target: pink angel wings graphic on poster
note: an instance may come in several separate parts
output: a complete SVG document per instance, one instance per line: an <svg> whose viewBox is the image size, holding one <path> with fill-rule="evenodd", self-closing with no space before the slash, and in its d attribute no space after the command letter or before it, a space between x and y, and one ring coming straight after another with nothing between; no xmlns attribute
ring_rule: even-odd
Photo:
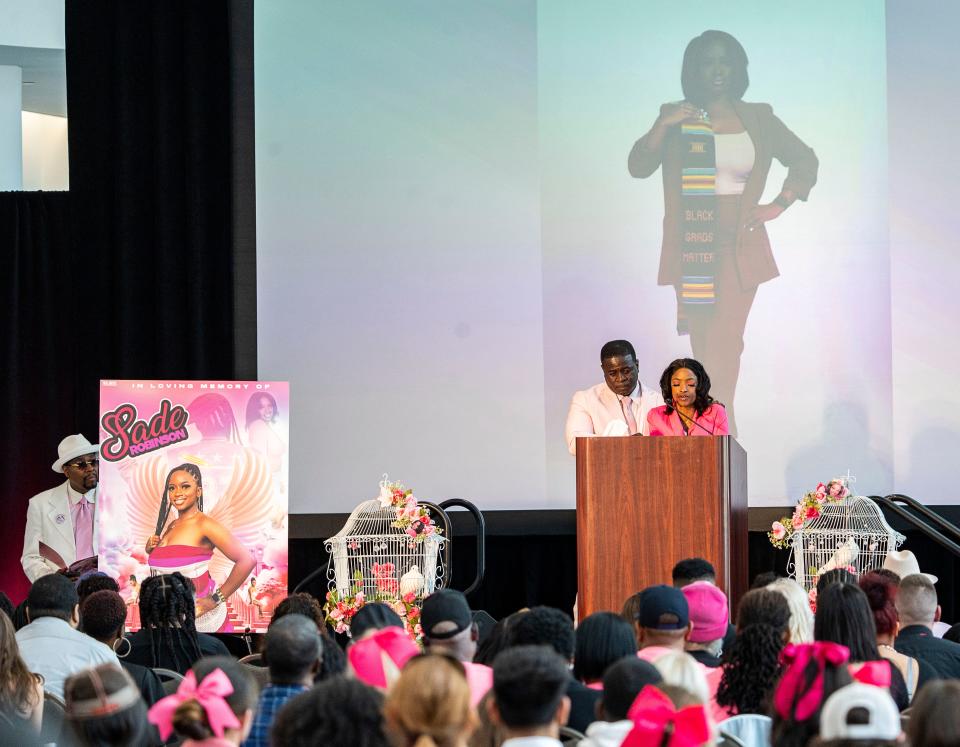
<svg viewBox="0 0 960 747"><path fill-rule="evenodd" d="M101 461L98 518L100 570L115 578L128 605L127 630L141 628L140 598L145 580L180 572L193 587L198 632L265 631L275 606L287 595L287 561L289 391L287 382L109 381L101 381L100 420ZM172 585L162 581L148 581L146 595L168 593Z"/></svg>

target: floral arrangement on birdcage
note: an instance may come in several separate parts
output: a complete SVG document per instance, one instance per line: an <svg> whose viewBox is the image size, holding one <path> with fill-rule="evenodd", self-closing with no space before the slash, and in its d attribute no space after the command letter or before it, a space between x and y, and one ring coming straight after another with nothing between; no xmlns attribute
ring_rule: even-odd
<svg viewBox="0 0 960 747"><path fill-rule="evenodd" d="M399 615L409 636L419 644L422 639L422 629L420 623L420 612L416 592L412 591L401 592L401 581L397 580L395 567L392 562L374 566L377 592L369 597L363 592L363 575L359 570L355 574L349 593L342 595L335 588L328 591L323 609L326 617L326 622L338 633L348 633L352 619L361 608L369 602L381 602L386 604Z"/></svg>
<svg viewBox="0 0 960 747"><path fill-rule="evenodd" d="M392 507L395 512L396 518L392 526L402 530L411 537L411 542L421 542L427 537L434 533L441 534L442 530L433 523L428 509L419 505L411 489L406 488L401 482L389 482L385 479L381 484L378 499L383 508Z"/></svg>
<svg viewBox="0 0 960 747"><path fill-rule="evenodd" d="M823 507L828 504L841 502L851 494L845 478L834 478L826 484L819 482L814 490L808 492L800 499L795 508L792 516L784 516L772 523L768 536L769 540L774 547L781 549L789 549L794 532L803 528L807 522L815 520L821 515Z"/></svg>

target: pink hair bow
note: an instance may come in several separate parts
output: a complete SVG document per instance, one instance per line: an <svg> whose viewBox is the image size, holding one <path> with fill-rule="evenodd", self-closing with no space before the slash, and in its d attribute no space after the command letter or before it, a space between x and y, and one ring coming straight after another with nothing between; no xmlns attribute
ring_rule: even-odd
<svg viewBox="0 0 960 747"><path fill-rule="evenodd" d="M672 747L700 747L711 740L710 728L705 709L700 705L689 706L676 710L668 697L651 685L647 685L640 692L628 712L628 717L633 723L633 728L622 743L622 747L658 747L662 744ZM668 738L664 744L664 735Z"/></svg>
<svg viewBox="0 0 960 747"><path fill-rule="evenodd" d="M882 688L889 688L892 679L891 668L891 662L884 660L880 661L869 661L859 665L852 665L848 668L853 679L863 684L871 685Z"/></svg>
<svg viewBox="0 0 960 747"><path fill-rule="evenodd" d="M818 641L813 643L801 644L788 644L781 653L781 663L786 669L774 695L774 705L778 714L785 719L792 717L797 721L804 721L810 718L823 703L824 671L828 664L838 668L849 660L849 649L839 644L823 641ZM817 671L815 679L806 690L806 670L811 661L816 664Z"/></svg>
<svg viewBox="0 0 960 747"><path fill-rule="evenodd" d="M222 737L226 728L236 728L240 726L240 722L224 698L233 693L234 689L228 677L221 669L217 668L208 674L198 686L193 671L189 670L175 693L158 701L149 709L148 720L157 726L162 740L166 741L174 730L173 725L174 714L179 704L192 699L196 699L203 709L212 730L217 737Z"/></svg>

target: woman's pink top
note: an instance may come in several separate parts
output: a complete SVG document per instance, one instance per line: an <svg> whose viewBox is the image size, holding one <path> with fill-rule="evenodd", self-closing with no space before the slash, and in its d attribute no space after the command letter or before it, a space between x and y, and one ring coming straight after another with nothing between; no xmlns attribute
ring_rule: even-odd
<svg viewBox="0 0 960 747"><path fill-rule="evenodd" d="M647 419L650 436L714 436L729 435L729 428L725 408L720 403L713 403L699 416L695 420L692 424L688 423L688 432L684 430L680 416L676 411L671 411L668 416L666 404L652 409L648 412Z"/></svg>

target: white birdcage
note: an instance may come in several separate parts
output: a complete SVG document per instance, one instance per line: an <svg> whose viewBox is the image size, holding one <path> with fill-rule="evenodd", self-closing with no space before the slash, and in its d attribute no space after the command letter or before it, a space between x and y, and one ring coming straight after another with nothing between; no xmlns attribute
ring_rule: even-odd
<svg viewBox="0 0 960 747"><path fill-rule="evenodd" d="M374 499L363 502L354 509L343 528L324 543L330 558L327 572L329 589L334 590L342 597L362 591L367 601L375 601L380 597L404 595L412 591L419 600L441 587L443 582L443 557L440 551L447 538L436 532L415 540L401 528L394 526L397 518L395 508Z"/></svg>
<svg viewBox="0 0 960 747"><path fill-rule="evenodd" d="M878 505L867 497L850 495L839 502L825 504L821 509L821 515L792 534L792 550L789 571L808 593L815 586L820 575L836 568L846 568L858 576L869 569L881 567L888 552L897 549L905 538L887 523Z"/></svg>

